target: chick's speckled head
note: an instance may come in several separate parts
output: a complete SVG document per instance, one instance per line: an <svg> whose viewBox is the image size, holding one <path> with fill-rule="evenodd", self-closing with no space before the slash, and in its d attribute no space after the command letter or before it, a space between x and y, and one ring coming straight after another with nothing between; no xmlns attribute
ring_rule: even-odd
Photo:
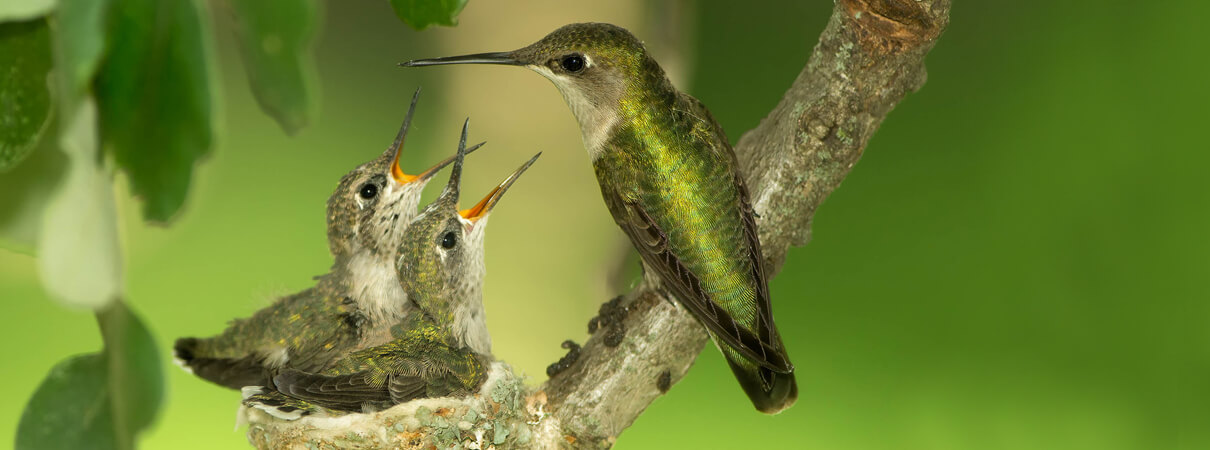
<svg viewBox="0 0 1210 450"><path fill-rule="evenodd" d="M479 353L490 354L490 348L482 302L482 284L485 273L483 245L487 219L499 200L521 174L536 160L536 155L501 183L472 208L459 211L460 183L465 141L464 137L447 186L440 196L430 204L408 225L406 234L398 249L397 274L410 302L435 321L449 326L454 337Z"/></svg>
<svg viewBox="0 0 1210 450"><path fill-rule="evenodd" d="M392 145L380 156L359 166L343 176L327 204L327 224L330 250L339 264L360 253L387 258L391 257L406 225L416 214L421 192L434 174L453 160L452 156L415 176L404 172L400 165L405 140L420 92L418 88L413 98L406 117Z"/></svg>

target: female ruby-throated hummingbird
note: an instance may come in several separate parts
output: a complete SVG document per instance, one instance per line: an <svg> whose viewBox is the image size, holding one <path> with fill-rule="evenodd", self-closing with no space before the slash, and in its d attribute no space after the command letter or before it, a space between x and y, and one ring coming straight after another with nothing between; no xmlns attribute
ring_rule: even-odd
<svg viewBox="0 0 1210 450"><path fill-rule="evenodd" d="M532 45L513 51L416 60L400 64L409 67L451 64L498 64L528 67L555 83L578 121L606 203L615 220L639 251L647 274L651 275L705 326L728 361L733 372L758 411L774 414L792 405L798 395L793 368L774 323L754 216L735 154L721 128L700 101L676 89L640 41L625 29L610 24L586 23L563 26Z"/></svg>
<svg viewBox="0 0 1210 450"><path fill-rule="evenodd" d="M244 390L244 404L281 418L292 419L315 412L318 405L333 410L358 412L383 409L415 398L470 395L485 381L490 360L490 345L482 315L483 243L487 217L503 195L523 172L538 158L537 154L509 176L472 208L460 212L457 208L462 165L461 152L452 169L449 183L441 195L412 221L398 250L397 270L399 282L418 311L391 329L394 339L388 343L354 352L320 373L285 369L273 379L272 387L251 387Z"/></svg>
<svg viewBox="0 0 1210 450"><path fill-rule="evenodd" d="M208 338L180 338L173 347L178 363L203 379L234 389L265 384L270 371L287 366L317 372L354 349L380 344L387 339L374 338L406 316L409 307L406 294L400 287L394 270L395 252L407 224L415 217L422 189L437 171L452 161L452 156L417 175L406 174L399 166L405 139L419 94L417 89L404 121L392 145L379 157L360 166L343 176L327 204L328 241L335 261L329 273L319 277L316 286L280 299L248 318L235 320L222 334Z"/></svg>

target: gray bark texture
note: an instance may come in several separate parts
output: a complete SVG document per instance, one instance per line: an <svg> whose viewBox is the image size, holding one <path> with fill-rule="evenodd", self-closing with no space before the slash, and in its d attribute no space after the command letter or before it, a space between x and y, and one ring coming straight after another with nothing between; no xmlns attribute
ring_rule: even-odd
<svg viewBox="0 0 1210 450"><path fill-rule="evenodd" d="M808 62L775 109L757 127L743 135L735 148L745 175L759 219L760 236L770 278L779 272L789 248L808 243L812 216L820 204L844 179L885 117L900 100L923 85L927 77L923 60L949 22L950 0L837 0L831 17ZM685 375L709 339L704 329L685 309L676 307L665 295L643 282L603 315L605 320L580 350L578 358L535 390L497 395L495 387L467 400L452 399L431 407L451 417L478 419L458 422L462 431L452 433L421 420L416 427L395 425L404 421L383 411L371 424L324 431L325 436L359 437L356 447L443 447L427 436L444 434L453 439L444 441L471 448L510 447L608 447L658 397ZM252 414L249 438L254 445L266 447L356 443L309 439L315 426L276 421Z"/></svg>

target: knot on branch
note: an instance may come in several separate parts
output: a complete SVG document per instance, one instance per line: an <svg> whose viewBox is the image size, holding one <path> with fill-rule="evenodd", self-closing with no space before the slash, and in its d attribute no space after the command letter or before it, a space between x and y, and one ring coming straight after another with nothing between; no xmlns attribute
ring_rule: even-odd
<svg viewBox="0 0 1210 450"><path fill-rule="evenodd" d="M936 2L936 6L916 0L843 0L841 4L858 34L858 39L862 47L875 52L890 53L918 47L930 43L938 37L945 26L944 20L948 17L948 1ZM944 12L936 10L943 8Z"/></svg>

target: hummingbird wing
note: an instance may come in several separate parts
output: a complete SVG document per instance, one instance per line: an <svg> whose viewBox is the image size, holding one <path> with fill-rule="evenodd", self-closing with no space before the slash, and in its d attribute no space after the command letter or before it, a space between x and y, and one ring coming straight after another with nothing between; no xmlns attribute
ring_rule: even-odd
<svg viewBox="0 0 1210 450"><path fill-rule="evenodd" d="M270 371L283 367L289 367L308 372L318 372L348 352L360 339L365 320L363 315L350 300L332 287L330 282L321 280L320 285L279 299L248 318L234 320L221 334L206 338L189 337L177 339L174 345L174 358L177 363L201 378L232 389L268 384L272 378Z"/></svg>
<svg viewBox="0 0 1210 450"><path fill-rule="evenodd" d="M594 162L604 198L617 224L626 233L642 257L645 267L659 277L661 284L697 317L716 339L757 364L775 372L790 373L794 370L774 325L755 216L736 156L720 126L700 101L680 92L670 120L659 125L673 134L654 138L636 133L634 128L616 133L608 144L616 148ZM654 169L631 152L640 147L656 154L661 166ZM701 222L696 228L681 227L682 222ZM652 144L660 150L651 151Z"/></svg>
<svg viewBox="0 0 1210 450"><path fill-rule="evenodd" d="M605 200L616 221L641 255L646 267L658 275L662 286L672 292L699 320L714 335L749 358L774 371L787 373L793 370L773 327L758 238L751 208L746 200L746 192L741 200L745 219L745 235L750 247L753 271L757 281L760 324L756 333L741 325L725 310L714 302L704 288L702 281L690 268L679 259L669 244L669 237L638 201L627 199L612 189L602 189Z"/></svg>
<svg viewBox="0 0 1210 450"><path fill-rule="evenodd" d="M387 386L388 378L384 372L367 370L350 374L334 375L317 374L287 369L274 378L274 383L279 391L289 396L316 404L327 408L348 411L363 411L363 405L391 405L392 395Z"/></svg>
<svg viewBox="0 0 1210 450"><path fill-rule="evenodd" d="M423 397L435 397L468 393L486 378L485 365L480 357L467 349L455 349L426 342L416 346L398 341L368 349L358 353L374 357L357 365L364 370L349 373L333 374L318 374L289 369L275 377L274 382L280 392L327 408L350 411L362 411L364 405L381 408ZM407 352L417 347L426 347L416 353Z"/></svg>

